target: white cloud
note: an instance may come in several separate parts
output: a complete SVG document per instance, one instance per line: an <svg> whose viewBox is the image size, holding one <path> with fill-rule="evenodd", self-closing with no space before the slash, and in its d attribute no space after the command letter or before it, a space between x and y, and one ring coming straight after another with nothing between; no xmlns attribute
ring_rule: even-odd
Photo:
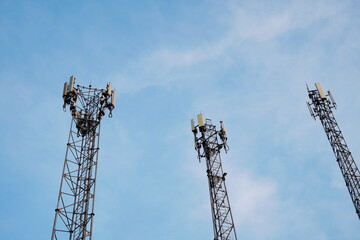
<svg viewBox="0 0 360 240"><path fill-rule="evenodd" d="M255 7L256 11L250 10L246 7L235 4L228 4L229 15L224 26L217 26L230 29L225 34L217 39L204 39L204 43L185 50L180 48L170 47L156 49L146 53L140 58L124 66L123 70L108 77L111 81L118 83L121 86L123 91L137 91L152 85L161 86L174 82L184 81L187 77L194 79L200 75L210 77L204 73L199 65L214 62L218 64L225 60L235 52L242 54L247 53L241 57L251 62L254 54L258 49L247 49L246 41L254 41L260 44L271 41L286 33L294 30L305 29L325 19L328 21L342 14L342 8L334 3L330 4L325 1L319 1L315 2L311 1L301 2L294 1L290 4L284 5L273 10L268 10L266 5L260 5ZM255 61L261 61L261 58L256 58ZM279 54L276 51L271 54ZM208 65L212 68L212 64Z"/></svg>
<svg viewBox="0 0 360 240"><path fill-rule="evenodd" d="M242 40L252 39L254 40L263 41L278 37L282 34L292 30L305 28L323 19L329 18L336 14L336 10L338 6L335 6L327 1L300 1L302 2L294 1L292 3L283 5L274 11L269 11L268 6L262 3L262 4L255 7L256 11L248 12L246 8L234 6L234 13L233 14L234 18L232 30L232 36L235 38L239 38Z"/></svg>
<svg viewBox="0 0 360 240"><path fill-rule="evenodd" d="M238 233L244 232L250 232L251 235L263 238L264 237L271 234L276 228L277 221L276 217L279 205L278 194L276 185L273 181L260 178L245 172L241 172L233 176L228 177L228 186L230 201L232 207L234 218Z"/></svg>

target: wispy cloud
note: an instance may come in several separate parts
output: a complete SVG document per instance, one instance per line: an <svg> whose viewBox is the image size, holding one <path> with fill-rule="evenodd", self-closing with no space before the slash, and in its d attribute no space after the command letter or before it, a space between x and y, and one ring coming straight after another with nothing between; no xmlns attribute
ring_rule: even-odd
<svg viewBox="0 0 360 240"><path fill-rule="evenodd" d="M220 63L231 56L236 58L232 53L242 54L242 58L246 61L253 61L253 50L256 55L256 49L245 49L249 47L248 42L254 41L261 45L266 42L273 41L287 33L298 30L303 30L311 27L324 21L331 21L330 19L342 14L341 9L337 4L329 4L325 1L311 2L300 2L294 1L290 4L284 5L269 11L266 4L256 4L253 11L234 3L228 4L229 14L224 21L223 26L216 26L228 29L223 35L217 38L204 40L203 44L191 47L187 49L173 47L159 48L148 52L136 60L124 66L120 72L111 74L108 78L122 86L124 91L136 91L153 85L163 86L172 82L185 81L192 77L193 79L202 76L205 80L209 76L199 71L202 65L207 64L212 66ZM261 60L256 57L256 61Z"/></svg>

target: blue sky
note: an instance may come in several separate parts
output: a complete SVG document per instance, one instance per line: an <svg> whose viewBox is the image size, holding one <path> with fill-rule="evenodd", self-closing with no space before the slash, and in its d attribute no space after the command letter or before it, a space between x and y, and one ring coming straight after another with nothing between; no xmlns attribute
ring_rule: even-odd
<svg viewBox="0 0 360 240"><path fill-rule="evenodd" d="M359 159L360 127L359 65L360 42L360 6L357 1L311 0L275 1L218 1L212 0L182 1L13 1L1 0L0 5L0 58L1 116L0 188L0 239L50 239L71 114L62 112L62 85L72 74L77 76L77 84L104 87L110 80L118 92L117 106L111 119L103 118L95 206L94 239L156 239L161 240L212 239L212 228L205 165L197 162L189 120L201 112L216 123L223 119L228 129L230 152L222 157L224 169L228 174L227 184L239 239L300 240L307 239L324 240L353 239L360 234L359 222L336 162L319 121L313 122L306 107L307 96L305 82L312 86L317 81L332 92L339 106L335 114L355 159Z"/></svg>

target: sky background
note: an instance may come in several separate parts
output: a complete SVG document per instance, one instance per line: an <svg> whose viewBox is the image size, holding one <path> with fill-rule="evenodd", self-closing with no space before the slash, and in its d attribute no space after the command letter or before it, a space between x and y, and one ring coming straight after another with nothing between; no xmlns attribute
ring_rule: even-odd
<svg viewBox="0 0 360 240"><path fill-rule="evenodd" d="M312 119L305 104L307 100L306 83L313 88L316 81L321 82L325 90L330 89L338 104L335 115L355 159L360 163L360 97L359 93L360 59L360 2L347 0L237 1L233 0L133 1L20 1L0 0L0 87L1 91L0 180L0 239L23 240L50 239L71 118L69 111L62 112L62 85L72 74L78 78L76 84L104 88L110 80L118 92L117 105L112 119L104 118L102 122L93 239L98 240L118 239L135 240L151 239L162 240L213 240L208 189L204 163L198 163L189 121L200 112L217 124L221 119L226 123L230 152L222 155L224 171L228 173L227 183L238 239L259 240L305 239L324 240L350 240L360 235L359 222L339 169L320 123Z"/></svg>

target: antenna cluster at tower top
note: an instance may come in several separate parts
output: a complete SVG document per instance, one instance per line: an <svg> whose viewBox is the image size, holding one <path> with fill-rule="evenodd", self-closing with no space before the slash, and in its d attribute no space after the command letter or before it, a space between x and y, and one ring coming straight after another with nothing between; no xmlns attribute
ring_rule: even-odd
<svg viewBox="0 0 360 240"><path fill-rule="evenodd" d="M75 76L71 76L69 82L64 83L63 93L63 97L64 101L63 108L65 109L67 105L69 105L72 116L80 118L85 114L90 115L87 117L99 120L105 115L106 109L110 110L109 117L112 117L112 111L115 107L116 99L116 89L112 89L112 83L110 82L107 84L106 89L101 89L91 88L91 84L89 87L79 86L78 84L75 88ZM89 109L84 109L85 102L80 101L82 106L77 105L77 101L80 94L86 98L82 100L89 101L93 101L100 104L94 112L89 112ZM100 98L100 101L95 101L94 97L95 98Z"/></svg>

